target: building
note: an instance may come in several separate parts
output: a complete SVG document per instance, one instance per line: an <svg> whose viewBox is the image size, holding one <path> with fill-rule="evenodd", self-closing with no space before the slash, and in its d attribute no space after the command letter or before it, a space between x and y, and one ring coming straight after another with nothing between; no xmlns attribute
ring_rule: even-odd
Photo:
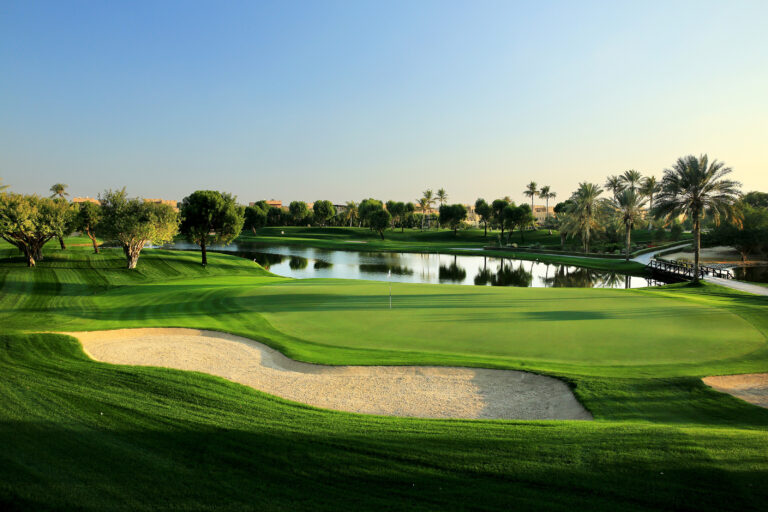
<svg viewBox="0 0 768 512"><path fill-rule="evenodd" d="M163 204L170 205L174 210L178 212L179 210L178 206L178 202L175 200L169 200L149 198L144 198L144 202L148 203Z"/></svg>
<svg viewBox="0 0 768 512"><path fill-rule="evenodd" d="M536 223L543 223L548 216L554 216L554 207L551 206L547 208L545 205L534 205L533 209L533 213Z"/></svg>
<svg viewBox="0 0 768 512"><path fill-rule="evenodd" d="M76 197L72 198L72 203L79 203L90 202L99 205L101 204L99 200L94 198L86 197Z"/></svg>

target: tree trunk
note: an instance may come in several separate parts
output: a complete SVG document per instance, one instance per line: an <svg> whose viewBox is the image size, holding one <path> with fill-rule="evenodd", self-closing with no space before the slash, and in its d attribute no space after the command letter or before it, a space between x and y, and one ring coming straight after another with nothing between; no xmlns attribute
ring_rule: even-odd
<svg viewBox="0 0 768 512"><path fill-rule="evenodd" d="M36 266L36 261L30 248L25 245L24 245L20 247L22 249L27 260L27 266L31 268Z"/></svg>
<svg viewBox="0 0 768 512"><path fill-rule="evenodd" d="M201 246L202 258L202 266L207 266L207 259L206 244L204 240L203 240L200 245Z"/></svg>
<svg viewBox="0 0 768 512"><path fill-rule="evenodd" d="M256 235L257 231L254 225L253 227L252 225L251 230L254 235Z"/></svg>
<svg viewBox="0 0 768 512"><path fill-rule="evenodd" d="M520 233L521 243L524 242L524 228L522 225L520 228Z"/></svg>
<svg viewBox="0 0 768 512"><path fill-rule="evenodd" d="M66 250L66 246L63 237L59 236L58 239L60 244L61 250Z"/></svg>
<svg viewBox="0 0 768 512"><path fill-rule="evenodd" d="M384 231L382 230L380 231L379 232L379 233L381 237L382 240L386 239L384 237Z"/></svg>
<svg viewBox="0 0 768 512"><path fill-rule="evenodd" d="M565 233L561 231L560 234L561 250L564 250L565 240L566 237Z"/></svg>
<svg viewBox="0 0 768 512"><path fill-rule="evenodd" d="M37 261L42 261L43 258L42 253L42 247L48 240L40 242L30 247L31 251L32 258Z"/></svg>
<svg viewBox="0 0 768 512"><path fill-rule="evenodd" d="M487 221L484 221L484 238L487 238Z"/></svg>
<svg viewBox="0 0 768 512"><path fill-rule="evenodd" d="M631 223L629 224L625 224L626 232L626 244L625 257L625 261L629 261L630 257L631 235Z"/></svg>
<svg viewBox="0 0 768 512"><path fill-rule="evenodd" d="M692 283L699 283L699 272L700 250L700 229L699 214L696 210L693 213L694 243L694 273Z"/></svg>
<svg viewBox="0 0 768 512"><path fill-rule="evenodd" d="M127 260L127 269L135 269L139 258L140 254L145 242L141 242L134 246L123 245L123 249Z"/></svg>
<svg viewBox="0 0 768 512"><path fill-rule="evenodd" d="M96 238L91 232L90 229L86 229L86 233L89 238L91 239L93 247L95 254L99 254L99 250Z"/></svg>

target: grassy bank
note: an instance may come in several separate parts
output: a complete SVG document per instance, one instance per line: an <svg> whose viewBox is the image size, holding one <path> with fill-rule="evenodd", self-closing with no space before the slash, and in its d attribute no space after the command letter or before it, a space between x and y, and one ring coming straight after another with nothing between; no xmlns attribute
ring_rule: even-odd
<svg viewBox="0 0 768 512"><path fill-rule="evenodd" d="M0 502L12 509L148 510L163 507L181 510L388 509L508 509L512 506L557 510L759 510L768 496L768 412L707 388L697 377L709 374L768 370L768 300L708 285L647 290L523 289L402 284L394 287L395 309L387 310L383 284L357 281L319 280L295 281L271 275L247 260L212 253L210 266L203 270L196 253L145 250L135 273L122 268L121 252L107 249L97 257L84 248L51 251L37 269L27 269L11 251L0 252L0 490ZM90 361L73 338L39 331L88 330L143 326L194 327L232 332L263 341L298 359L333 364L443 364L527 369L564 378L597 420L593 422L448 421L374 417L319 410L281 400L211 376L165 369L115 366Z"/></svg>

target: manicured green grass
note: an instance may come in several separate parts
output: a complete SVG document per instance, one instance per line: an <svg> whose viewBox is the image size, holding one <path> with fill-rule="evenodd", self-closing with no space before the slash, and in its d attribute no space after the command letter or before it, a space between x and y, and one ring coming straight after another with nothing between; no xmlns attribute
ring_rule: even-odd
<svg viewBox="0 0 768 512"><path fill-rule="evenodd" d="M145 250L135 273L124 269L120 250L104 250L98 257L81 247L65 251L50 250L37 269L26 269L20 258L0 259L0 504L12 509L146 510L161 508L184 510L335 510L346 509L395 510L508 509L516 507L558 510L759 510L768 497L768 412L707 388L697 377L713 373L767 371L768 298L734 292L710 285L641 290L526 289L397 284L393 311L387 309L386 286L380 283L325 280L295 281L270 275L251 261L215 254L204 270L196 253ZM271 344L294 358L333 364L448 364L527 369L564 378L597 420L593 422L448 421L374 417L319 410L281 400L212 376L157 368L114 366L89 360L72 337L34 332L142 326L195 327L234 332Z"/></svg>

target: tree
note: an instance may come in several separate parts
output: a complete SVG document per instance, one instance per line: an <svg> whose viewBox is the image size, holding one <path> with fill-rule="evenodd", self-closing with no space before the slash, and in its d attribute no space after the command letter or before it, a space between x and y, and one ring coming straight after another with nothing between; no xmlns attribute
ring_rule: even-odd
<svg viewBox="0 0 768 512"><path fill-rule="evenodd" d="M768 250L768 208L753 207L742 198L738 207L742 217L736 222L723 223L710 231L705 237L707 242L712 245L726 245L734 247L740 254L743 262L748 261L751 255Z"/></svg>
<svg viewBox="0 0 768 512"><path fill-rule="evenodd" d="M633 170L627 170L619 177L623 185L623 188L627 188L631 189L636 190L641 186L642 182L642 175L639 171Z"/></svg>
<svg viewBox="0 0 768 512"><path fill-rule="evenodd" d="M583 249L585 253L589 253L589 246L591 235L600 227L599 218L600 209L599 196L603 190L596 184L592 183L582 182L572 196L566 219L563 225L565 231L571 235L579 234L582 239Z"/></svg>
<svg viewBox="0 0 768 512"><path fill-rule="evenodd" d="M269 207L265 202L263 206L260 202L245 208L244 213L244 222L243 227L246 229L250 229L255 235L257 230L263 227L267 224Z"/></svg>
<svg viewBox="0 0 768 512"><path fill-rule="evenodd" d="M344 213L346 218L349 222L349 227L352 227L353 221L358 218L358 208L357 204L353 201L348 201L346 204L346 208Z"/></svg>
<svg viewBox="0 0 768 512"><path fill-rule="evenodd" d="M448 196L446 191L442 188L439 188L436 196L440 206L442 206L447 203Z"/></svg>
<svg viewBox="0 0 768 512"><path fill-rule="evenodd" d="M202 262L203 267L207 265L207 246L215 244L227 245L239 235L244 223L244 209L236 203L236 198L230 194L209 190L197 190L182 200L180 210L181 217L180 232L186 237L189 242L197 244L201 248Z"/></svg>
<svg viewBox="0 0 768 512"><path fill-rule="evenodd" d="M307 216L309 212L308 208L306 203L302 201L292 201L289 206L289 212L293 220L296 225L300 225Z"/></svg>
<svg viewBox="0 0 768 512"><path fill-rule="evenodd" d="M95 255L99 253L99 247L96 238L97 227L101 219L101 205L87 201L79 204L77 212L76 221L77 229L85 233L91 239Z"/></svg>
<svg viewBox="0 0 768 512"><path fill-rule="evenodd" d="M491 207L493 214L494 220L498 223L501 229L501 236L503 239L505 225L504 213L504 209L512 203L506 199L497 199L492 202Z"/></svg>
<svg viewBox="0 0 768 512"><path fill-rule="evenodd" d="M57 197L63 199L69 194L65 191L68 185L60 183L56 183L49 189L52 193L51 198Z"/></svg>
<svg viewBox="0 0 768 512"><path fill-rule="evenodd" d="M622 179L620 176L612 175L607 178L605 185L604 185L606 189L610 190L614 197L614 200L617 196L624 188L624 184Z"/></svg>
<svg viewBox="0 0 768 512"><path fill-rule="evenodd" d="M321 224L321 226L325 226L326 222L336 215L336 210L334 206L330 201L326 200L319 200L314 203L313 208L315 220Z"/></svg>
<svg viewBox="0 0 768 512"><path fill-rule="evenodd" d="M280 226L286 224L286 220L284 212L282 209L271 205L267 211L267 224L271 226Z"/></svg>
<svg viewBox="0 0 768 512"><path fill-rule="evenodd" d="M34 267L37 261L42 260L42 247L54 237L62 236L71 220L71 211L65 201L55 201L49 198L41 198L35 195L8 194L4 193L0 195L0 237L16 247L23 252L27 260L28 267Z"/></svg>
<svg viewBox="0 0 768 512"><path fill-rule="evenodd" d="M393 219L393 226L395 222L400 222L401 232L404 231L404 218L406 211L406 207L405 203L401 202L393 201L389 201L386 203L387 207L387 211L389 211Z"/></svg>
<svg viewBox="0 0 768 512"><path fill-rule="evenodd" d="M755 208L764 208L768 209L768 193L753 191L744 194L741 200L742 204L751 206ZM0 190L2 190L1 186Z"/></svg>
<svg viewBox="0 0 768 512"><path fill-rule="evenodd" d="M367 222L371 230L375 229L371 223L371 216L377 211L383 209L383 203L379 200L368 198L361 201L358 207L358 210L361 221Z"/></svg>
<svg viewBox="0 0 768 512"><path fill-rule="evenodd" d="M148 243L159 245L173 240L174 235L178 232L179 220L179 215L170 205L159 203L146 202L136 198L128 200L125 188L117 191L107 190L104 194L99 196L102 210L102 221L98 226L98 233L103 239L114 240L120 243L126 257L128 269L135 269L142 249Z"/></svg>
<svg viewBox="0 0 768 512"><path fill-rule="evenodd" d="M428 202L426 198L422 197L422 198L418 199L418 207L421 211L422 212L421 221L421 229L423 232L424 226L424 221L426 217L427 212L430 207Z"/></svg>
<svg viewBox="0 0 768 512"><path fill-rule="evenodd" d="M457 235L457 230L462 221L466 220L467 214L466 206L465 208L463 204L455 204L451 205L444 205L439 208L439 222L443 225L449 225L454 231L454 235Z"/></svg>
<svg viewBox="0 0 768 512"><path fill-rule="evenodd" d="M671 168L665 169L654 212L657 217L664 218L667 222L683 215L692 219L694 239L694 271L693 282L698 284L701 237L701 218L705 215L711 216L717 226L721 219L739 220L740 216L735 206L739 193L740 183L724 178L733 171L723 163L716 160L710 162L706 154L697 157L693 155L679 158Z"/></svg>
<svg viewBox="0 0 768 512"><path fill-rule="evenodd" d="M556 224L560 235L560 240L561 250L564 250L566 237L568 234L566 230L566 222L568 215L568 213L572 207L573 201L570 199L559 203L553 208L555 215Z"/></svg>
<svg viewBox="0 0 768 512"><path fill-rule="evenodd" d="M382 208L375 211L370 214L369 221L371 228L378 232L382 240L384 239L384 231L389 225L391 220L391 216L389 212Z"/></svg>
<svg viewBox="0 0 768 512"><path fill-rule="evenodd" d="M9 187L9 185L3 185L2 182L2 178L0 178L0 192L1 192L8 189Z"/></svg>
<svg viewBox="0 0 768 512"><path fill-rule="evenodd" d="M643 180L639 190L641 194L649 199L649 211L653 211L654 195L659 192L660 187L655 176L649 176ZM648 231L651 231L652 227L652 223L651 214L648 217Z"/></svg>
<svg viewBox="0 0 768 512"><path fill-rule="evenodd" d="M551 186L542 186L538 193L538 197L545 200L545 218L549 218L548 204L549 198L556 198L556 193L551 191Z"/></svg>
<svg viewBox="0 0 768 512"><path fill-rule="evenodd" d="M530 207L526 204L518 206L510 205L506 207L503 214L506 222L510 229L510 234L517 226L520 230L520 234L521 242L524 242L524 230L534 222L534 218Z"/></svg>
<svg viewBox="0 0 768 512"><path fill-rule="evenodd" d="M432 189L428 189L423 192L422 198L423 204L420 200L420 205L422 206L422 210L424 215L422 218L422 231L424 228L424 220L426 219L427 211L431 210L434 204L435 199L434 198Z"/></svg>
<svg viewBox="0 0 768 512"><path fill-rule="evenodd" d="M537 185L536 183L532 181L526 186L526 190L522 193L526 196L530 197L531 199L531 211L534 208L533 201L538 192L537 189Z"/></svg>
<svg viewBox="0 0 768 512"><path fill-rule="evenodd" d="M478 198L475 203L475 211L477 215L479 215L484 225L484 237L487 237L487 229L488 223L492 216L493 211L491 207L483 198Z"/></svg>
<svg viewBox="0 0 768 512"><path fill-rule="evenodd" d="M643 212L642 210L645 205L645 201L636 189L628 187L617 195L614 201L613 205L617 219L624 226L626 247L625 254L625 260L629 261L631 249L631 232L634 224L642 219Z"/></svg>

